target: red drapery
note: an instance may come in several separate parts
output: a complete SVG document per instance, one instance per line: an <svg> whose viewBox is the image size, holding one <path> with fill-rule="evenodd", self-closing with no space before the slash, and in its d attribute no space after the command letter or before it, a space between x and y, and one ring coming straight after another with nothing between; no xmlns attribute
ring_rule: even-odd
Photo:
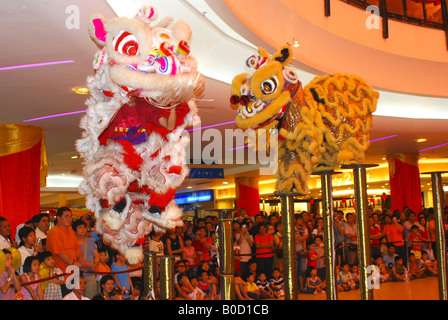
<svg viewBox="0 0 448 320"><path fill-rule="evenodd" d="M395 154L388 157L391 195L392 207L392 211L396 210L403 211L404 206L407 206L417 214L422 211L422 207L423 203L421 190L420 175L418 165L418 154Z"/></svg>
<svg viewBox="0 0 448 320"><path fill-rule="evenodd" d="M254 216L260 213L260 203L258 183L258 178L236 178L235 181L236 191L237 205L237 209L244 208L248 216Z"/></svg>
<svg viewBox="0 0 448 320"><path fill-rule="evenodd" d="M45 186L46 170L46 160L45 143L43 138L43 134L40 128L30 126L5 124L0 126L0 215L6 218L10 224L12 229L11 240L14 240L17 225L28 221L33 216L39 213L40 203L40 187Z"/></svg>

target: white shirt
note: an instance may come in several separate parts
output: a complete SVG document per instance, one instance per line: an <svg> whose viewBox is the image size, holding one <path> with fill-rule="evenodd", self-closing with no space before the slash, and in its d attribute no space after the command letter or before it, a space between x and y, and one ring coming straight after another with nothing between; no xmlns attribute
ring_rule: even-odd
<svg viewBox="0 0 448 320"><path fill-rule="evenodd" d="M23 272L23 266L24 262L27 257L32 256L35 254L34 249L29 249L24 246L20 246L18 249L21 255L21 265L18 272L21 275Z"/></svg>
<svg viewBox="0 0 448 320"><path fill-rule="evenodd" d="M62 300L79 300L75 294L76 293L72 292L70 293L65 296L64 296ZM82 296L81 300L90 300L90 299L84 296Z"/></svg>

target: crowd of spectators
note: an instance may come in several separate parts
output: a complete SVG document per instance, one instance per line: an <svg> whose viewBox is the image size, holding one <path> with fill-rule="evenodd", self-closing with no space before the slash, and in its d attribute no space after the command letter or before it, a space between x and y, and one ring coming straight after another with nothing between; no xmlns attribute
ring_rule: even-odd
<svg viewBox="0 0 448 320"><path fill-rule="evenodd" d="M142 262L129 266L124 256L112 248L95 232L93 215L86 215L78 219L73 219L71 210L65 206L57 210L54 226L50 228L51 222L48 214L38 214L29 221L18 226L14 238L7 218L0 217L0 246L6 257L5 269L0 275L0 299L57 300L106 300L123 299L132 300L143 299ZM372 262L377 268L378 281L404 281L438 274L436 255L434 213L430 207L417 214L406 207L402 211L380 210L369 209L370 245ZM175 298L188 300L219 299L220 273L215 242L218 219L214 215L184 221L184 226L169 230L165 233L153 231L138 243L144 251L156 252L156 256L170 255L175 257L174 284L176 294ZM265 299L276 299L284 295L283 272L282 227L279 215L275 213L268 215L262 213L249 217L244 209L239 209L233 221L233 231L235 266L235 288L236 298L242 300ZM323 218L317 214L303 211L295 214L295 250L298 287L300 292L311 294L325 293L325 256ZM337 285L338 291L347 291L359 288L356 215L351 212L345 213L339 210L335 212L334 229L336 255ZM82 270L79 289L71 288L66 285L67 267L76 265ZM17 271L13 267L13 251L15 247L21 256L21 265ZM160 282L156 281L152 295L156 298L160 291ZM49 277L49 281L35 283L31 281Z"/></svg>

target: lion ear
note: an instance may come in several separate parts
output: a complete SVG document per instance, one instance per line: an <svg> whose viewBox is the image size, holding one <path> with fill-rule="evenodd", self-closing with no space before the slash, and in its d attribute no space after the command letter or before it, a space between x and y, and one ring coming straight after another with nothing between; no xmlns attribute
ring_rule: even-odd
<svg viewBox="0 0 448 320"><path fill-rule="evenodd" d="M291 47L289 46L284 46L280 48L280 50L271 57L271 61L273 61L275 60L280 62L284 67L288 66L291 62L293 58L292 53Z"/></svg>
<svg viewBox="0 0 448 320"><path fill-rule="evenodd" d="M93 14L89 19L88 25L88 29L89 33L92 38L98 45L103 46L105 45L106 41L106 37L107 33L105 28L105 24L106 18L100 14Z"/></svg>

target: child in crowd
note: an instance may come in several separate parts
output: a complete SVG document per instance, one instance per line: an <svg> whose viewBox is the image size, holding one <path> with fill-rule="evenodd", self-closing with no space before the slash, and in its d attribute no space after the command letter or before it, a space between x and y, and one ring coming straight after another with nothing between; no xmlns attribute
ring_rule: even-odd
<svg viewBox="0 0 448 320"><path fill-rule="evenodd" d="M201 261L201 263L199 266L198 271L198 273L199 279L202 272L202 271L206 271L208 276L208 281L211 285L214 292L218 292L219 282L216 276L210 269L210 264L206 261Z"/></svg>
<svg viewBox="0 0 448 320"><path fill-rule="evenodd" d="M412 251L409 255L409 263L408 261L409 269L409 276L412 281L412 279L423 278L424 276L424 268L421 263L421 259L417 260L415 255Z"/></svg>
<svg viewBox="0 0 448 320"><path fill-rule="evenodd" d="M184 259L188 260L190 264L190 265L194 265L196 257L197 257L195 249L192 245L192 240L190 237L186 236L185 235L184 242Z"/></svg>
<svg viewBox="0 0 448 320"><path fill-rule="evenodd" d="M247 295L252 299L257 300L261 299L262 298L262 294L261 290L258 287L255 282L255 276L252 274L248 274L246 280Z"/></svg>
<svg viewBox="0 0 448 320"><path fill-rule="evenodd" d="M161 231L153 231L151 234L151 239L149 243L149 251L152 251L156 253L156 256L159 256L164 255L164 244L162 240L161 239L164 235L165 234Z"/></svg>
<svg viewBox="0 0 448 320"><path fill-rule="evenodd" d="M409 241L411 241L411 251L415 256L416 261L421 259L422 247L422 238L420 234L420 230L418 226L417 225L413 225L410 229L411 233L412 232L409 236Z"/></svg>
<svg viewBox="0 0 448 320"><path fill-rule="evenodd" d="M395 259L398 255L395 252L396 248L394 244L389 244L387 254L386 253L383 257L383 262L389 272L392 272L393 267L395 264Z"/></svg>
<svg viewBox="0 0 448 320"><path fill-rule="evenodd" d="M356 283L354 282L350 271L350 267L348 263L343 263L341 271L339 272L341 284L341 286L343 289L343 291L349 291L353 289L357 289Z"/></svg>
<svg viewBox="0 0 448 320"><path fill-rule="evenodd" d="M208 272L204 270L202 270L199 274L199 278L198 286L206 295L208 297L213 300L214 296L215 298L215 293L213 289L213 287L210 281L209 280Z"/></svg>
<svg viewBox="0 0 448 320"><path fill-rule="evenodd" d="M236 299L239 300L253 300L253 299L249 297L247 293L248 293L247 288L247 283L241 278L239 274L235 273L234 275L235 283L235 289Z"/></svg>
<svg viewBox="0 0 448 320"><path fill-rule="evenodd" d="M261 291L263 295L263 297L267 298L271 298L278 297L271 288L270 285L270 284L267 280L266 274L264 273L260 273L256 282L256 283L258 287Z"/></svg>
<svg viewBox="0 0 448 320"><path fill-rule="evenodd" d="M53 279L47 282L48 283L43 282L41 283L44 291L44 296L45 300L60 300L64 297L62 297L61 285L65 284L64 278L62 275L61 277ZM40 270L44 270L44 269L48 270L47 277L52 277L58 274L63 274L62 270L54 266L54 259L52 254L48 250L38 254L38 258L40 262Z"/></svg>
<svg viewBox="0 0 448 320"><path fill-rule="evenodd" d="M425 275L430 276L437 276L438 274L437 261L430 260L428 257L428 256L427 252L423 251L422 254L422 260L421 258L422 265L424 268Z"/></svg>
<svg viewBox="0 0 448 320"><path fill-rule="evenodd" d="M381 256L378 256L375 261L375 264L378 268L380 282L384 282L390 280L390 273L384 264Z"/></svg>
<svg viewBox="0 0 448 320"><path fill-rule="evenodd" d="M399 256L398 255L395 259L395 266L393 266L392 271L392 281L406 281L407 279L407 269L404 265L403 262L403 258Z"/></svg>
<svg viewBox="0 0 448 320"><path fill-rule="evenodd" d="M30 256L25 259L23 266L23 273L20 278L22 284L21 288L21 292L23 296L23 300L44 300L44 295L41 284L36 283L29 285L23 286L23 284L33 281L40 280L39 272L40 266L39 259L34 256Z"/></svg>
<svg viewBox="0 0 448 320"><path fill-rule="evenodd" d="M5 255L6 260L5 262L5 266L4 270L0 274L0 300L15 300L15 296L16 292L20 292L21 288L21 284L19 278L16 274L13 267L13 258L11 252L6 249L2 250Z"/></svg>
<svg viewBox="0 0 448 320"><path fill-rule="evenodd" d="M178 283L176 299L183 300L183 299L190 300L195 300L191 297L191 293L194 291L191 285L187 276L183 273L179 273L177 276L177 285Z"/></svg>
<svg viewBox="0 0 448 320"><path fill-rule="evenodd" d="M99 248L101 249L98 249L99 257L99 262L98 262L96 271L99 272L103 273L107 273L111 272L111 270L108 264L109 259L107 249L103 248ZM99 285L100 281L103 276L103 274L98 274L97 276L98 290L99 292Z"/></svg>
<svg viewBox="0 0 448 320"><path fill-rule="evenodd" d="M113 275L115 283L115 287L117 287L122 293L124 299L128 299L131 297L133 290L133 286L130 278L130 274L126 272L122 273L117 273ZM115 257L116 261L112 264L111 269L112 272L121 272L126 271L129 269L126 263L126 260L124 255L118 252L117 252Z"/></svg>
<svg viewBox="0 0 448 320"><path fill-rule="evenodd" d="M193 300L204 300L209 298L207 296L198 285L199 282L197 277L195 276L193 276L189 278L190 284L193 289L192 293L189 295L191 296Z"/></svg>
<svg viewBox="0 0 448 320"><path fill-rule="evenodd" d="M316 295L320 293L325 293L325 290L322 289L323 283L321 279L317 276L317 268L313 267L310 267L309 272L310 276L306 279L305 293L311 294L315 294Z"/></svg>
<svg viewBox="0 0 448 320"><path fill-rule="evenodd" d="M278 297L280 296L284 296L284 280L281 273L280 272L279 268L274 268L272 274L270 281L270 285L272 290L276 293Z"/></svg>
<svg viewBox="0 0 448 320"><path fill-rule="evenodd" d="M353 280L357 288L358 286L359 288L359 272L358 265L354 264L352 267L351 274Z"/></svg>
<svg viewBox="0 0 448 320"><path fill-rule="evenodd" d="M323 238L322 236L316 236L314 240L315 245L316 243L315 251L318 253L319 257L317 260L317 274L320 279L324 282L325 282L325 251L324 247Z"/></svg>
<svg viewBox="0 0 448 320"><path fill-rule="evenodd" d="M318 253L315 251L316 247L316 245L314 242L309 244L309 249L307 255L307 268L311 268L310 267L318 269L317 268L317 261L320 257Z"/></svg>

